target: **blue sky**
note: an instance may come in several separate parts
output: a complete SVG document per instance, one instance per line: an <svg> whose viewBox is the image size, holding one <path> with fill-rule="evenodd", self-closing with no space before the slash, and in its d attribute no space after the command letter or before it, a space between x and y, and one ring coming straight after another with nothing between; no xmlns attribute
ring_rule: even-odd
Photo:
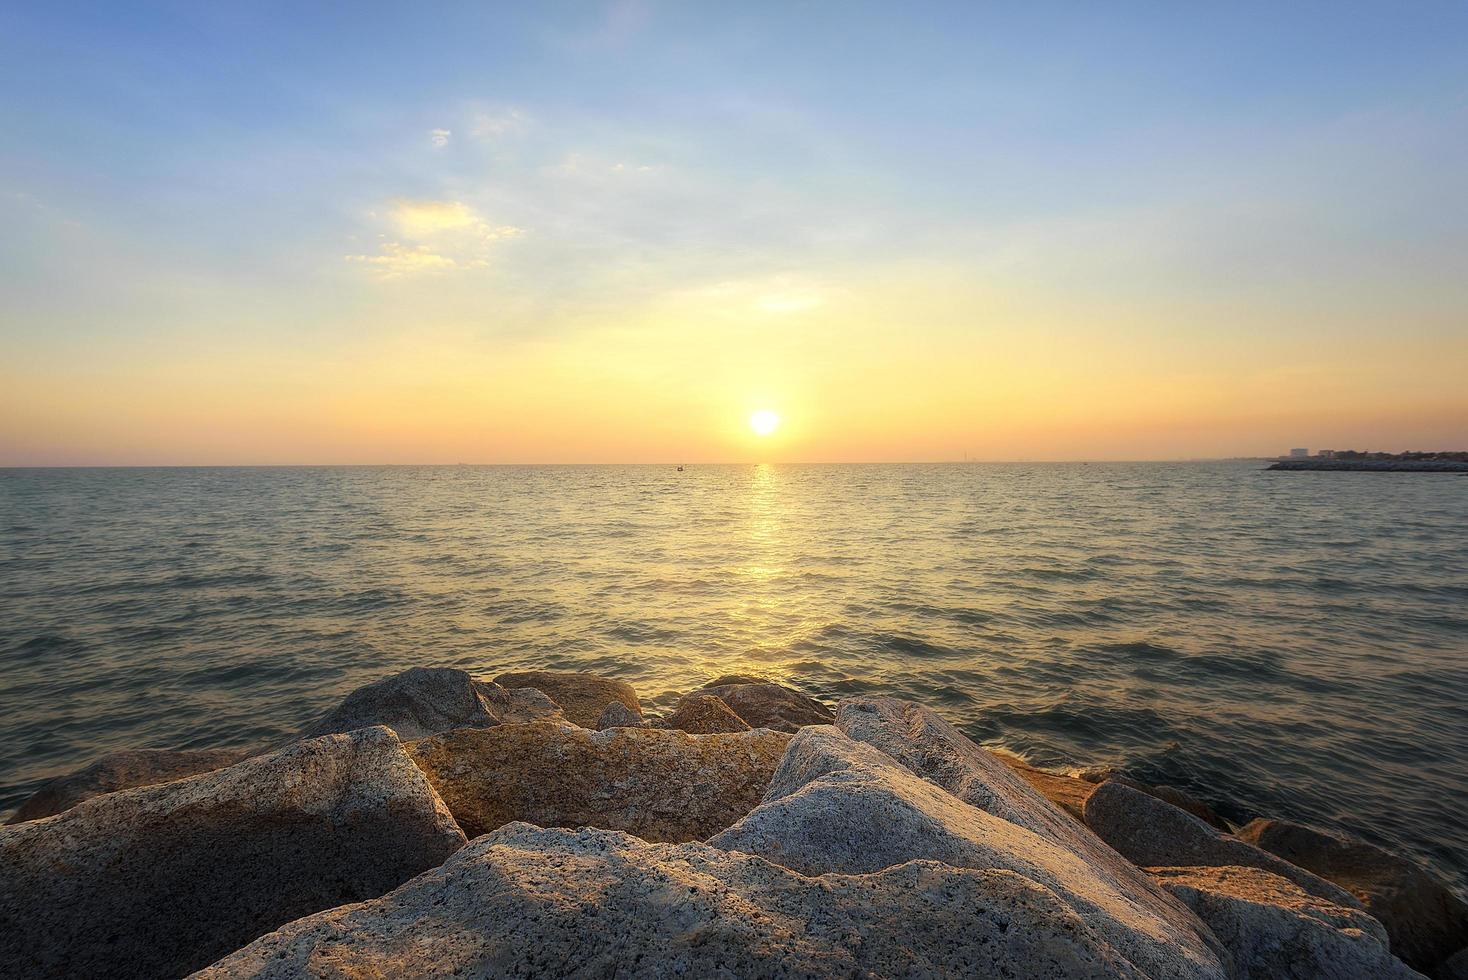
<svg viewBox="0 0 1468 980"><path fill-rule="evenodd" d="M1043 436L1012 419L1035 417L1052 376L1034 365L1109 343L1108 369L1153 392L1157 417L1196 416L1194 428L1166 433L1132 406L1113 420L1127 434L1101 455L1181 455L1274 450L1274 440L1439 440L1464 435L1468 407L1442 366L1463 355L1468 322L1468 8L1461 4L597 4L541 5L79 4L9 5L0 14L2 241L0 336L10 350L11 428L0 431L0 461L192 461L225 438L258 455L281 431L248 427L260 399L288 404L316 435L280 459L411 458L412 430L341 422L366 396L345 386L323 401L321 381L347 364L379 390L429 385L466 360L598 389L619 403L737 345L760 345L718 398L820 403L822 423L786 450L813 456L885 458L906 441L895 422L872 441L834 425L870 370L857 362L901 353L904 384L921 383L956 358L993 362L1010 403L978 404L955 388L944 411L970 419L920 450L1002 456ZM507 411L452 384L458 403L421 424L457 419L463 438L435 448L456 457L521 459L515 440L470 422ZM1321 370L1303 384L1318 405L1371 404L1337 429L1303 397L1261 420L1256 393L1280 380L1251 368L1317 359ZM1067 456L1098 437L1058 409L1044 455ZM546 427L538 444L586 458L581 433L601 412ZM445 352L413 378L383 372L404 347ZM178 452L129 433L193 411L200 426L168 429ZM936 407L915 396L886 410L929 432ZM625 454L658 456L664 443L622 439ZM1213 394L1205 405L1177 395L1194 377ZM558 343L554 370L525 348ZM705 421L724 411L689 390ZM705 447L713 457L738 448L719 436ZM616 424L663 431L632 412ZM591 378L586 363L628 363Z"/></svg>

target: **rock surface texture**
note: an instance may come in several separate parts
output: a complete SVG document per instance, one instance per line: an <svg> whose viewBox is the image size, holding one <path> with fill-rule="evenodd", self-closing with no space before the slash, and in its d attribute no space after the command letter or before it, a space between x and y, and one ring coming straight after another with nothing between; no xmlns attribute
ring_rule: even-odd
<svg viewBox="0 0 1468 980"><path fill-rule="evenodd" d="M154 785L226 767L242 760L248 754L243 750L175 750L141 749L109 753L86 767L50 780L22 804L7 822L12 824L57 814L95 796L129 788Z"/></svg>
<svg viewBox="0 0 1468 980"><path fill-rule="evenodd" d="M379 895L442 861L465 843L458 827L391 730L376 728L307 740L216 772L96 797L51 818L0 828L0 977L159 977L183 975L302 915Z"/></svg>
<svg viewBox="0 0 1468 980"><path fill-rule="evenodd" d="M1227 977L1217 944L1190 913L1160 891L1146 876L1130 868L1124 885L1056 841L964 803L876 749L851 739L834 726L815 726L798 732L770 785L765 802L730 829L709 839L712 846L752 854L805 875L876 873L918 859L936 860L952 867L1005 871L1043 890L1086 926L1111 959L1129 964L1139 975L1151 977ZM1007 895L984 896L984 908L1002 912ZM1022 783L1018 784L1031 806L1050 807ZM1053 811L1053 819L1075 825L1071 817ZM1126 868L1126 862L1112 854L1111 864ZM993 762L1012 779L1003 763Z"/></svg>
<svg viewBox="0 0 1468 980"><path fill-rule="evenodd" d="M640 715L620 702L615 701L607 704L599 716L594 727L597 731L620 727L642 727L647 724L646 720Z"/></svg>
<svg viewBox="0 0 1468 980"><path fill-rule="evenodd" d="M599 718L609 703L617 702L621 704L640 717L642 713L639 699L631 685L619 680L586 673L543 671L506 672L495 679L495 683L506 689L532 688L541 691L563 710L566 719L581 727L595 729Z"/></svg>
<svg viewBox="0 0 1468 980"><path fill-rule="evenodd" d="M559 707L538 691L529 689L509 690L495 684L475 680L467 671L451 668L412 668L350 692L339 706L301 732L300 738L347 732L379 725L390 727L404 742L460 727L482 727L560 717Z"/></svg>
<svg viewBox="0 0 1468 980"><path fill-rule="evenodd" d="M199 974L204 978L389 977L393 976L735 978L764 977L920 977L1131 978L1141 976L1049 891L1007 871L958 869L928 861L912 862L871 875L809 878L753 857L697 844L651 844L616 832L548 830L516 824L473 842L440 867L378 900L316 914L263 938Z"/></svg>
<svg viewBox="0 0 1468 980"><path fill-rule="evenodd" d="M544 826L620 829L652 841L699 841L729 826L759 803L791 737L769 730L697 736L674 730L623 727L595 733L563 724L543 722L486 729L462 729L413 743L408 750L468 834L473 837L517 820Z"/></svg>
<svg viewBox="0 0 1468 980"><path fill-rule="evenodd" d="M1034 789L1052 803L1064 810L1078 820L1083 820L1082 811L1086 798L1096 789L1094 784L1077 778L1036 768L1015 756L996 751L992 753L1018 774Z"/></svg>
<svg viewBox="0 0 1468 980"><path fill-rule="evenodd" d="M724 675L691 695L711 695L719 698L741 719L752 728L767 728L778 731L793 732L806 725L830 724L834 718L830 709L820 702L788 687L744 675Z"/></svg>
<svg viewBox="0 0 1468 980"><path fill-rule="evenodd" d="M1085 823L1106 843L1137 865L1148 867L1213 867L1236 866L1258 868L1286 878L1314 896L1343 907L1360 908L1360 903L1344 889L1231 835L1221 833L1194 816L1150 795L1111 780L1100 785L1084 806Z"/></svg>
<svg viewBox="0 0 1468 980"><path fill-rule="evenodd" d="M1287 821L1256 819L1241 829L1238 836L1281 858L1344 887L1363 903L1365 910L1384 924L1395 954L1416 969L1429 973L1456 951L1468 946L1468 906L1414 863L1365 842Z"/></svg>
<svg viewBox="0 0 1468 980"><path fill-rule="evenodd" d="M1162 886L1190 907L1231 951L1237 980L1404 980L1421 976L1391 954L1382 924L1360 909L1339 907L1312 895L1278 875L1252 867L1152 868Z"/></svg>
<svg viewBox="0 0 1468 980"><path fill-rule="evenodd" d="M751 726L738 715L719 697L706 694L691 694L680 700L671 714L666 717L663 727L682 730L691 734L710 734L751 730Z"/></svg>

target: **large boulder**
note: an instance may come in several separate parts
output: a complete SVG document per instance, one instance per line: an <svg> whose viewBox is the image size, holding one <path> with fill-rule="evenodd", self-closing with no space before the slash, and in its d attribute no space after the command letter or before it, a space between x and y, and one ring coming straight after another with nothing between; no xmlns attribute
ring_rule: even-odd
<svg viewBox="0 0 1468 980"><path fill-rule="evenodd" d="M820 702L786 686L743 675L725 675L691 694L717 696L741 719L752 728L767 728L778 731L793 732L806 725L830 724L834 719L831 710Z"/></svg>
<svg viewBox="0 0 1468 980"><path fill-rule="evenodd" d="M645 727L649 723L642 716L620 702L613 701L607 704L599 716L594 726L595 730L603 730L621 727Z"/></svg>
<svg viewBox="0 0 1468 980"><path fill-rule="evenodd" d="M573 672L537 671L507 672L495 678L495 683L505 688L532 688L542 692L563 709L566 719L583 728L595 729L599 718L608 704L618 702L640 717L642 712L639 699L631 685L623 681L597 675Z"/></svg>
<svg viewBox="0 0 1468 980"><path fill-rule="evenodd" d="M805 875L876 873L915 860L937 860L949 866L1007 871L1053 895L1070 914L1080 919L1114 958L1148 977L1226 977L1227 971L1215 943L1194 917L1139 873L1120 883L1062 844L962 802L870 746L854 741L832 726L812 726L798 732L772 781L764 803L729 829L708 840L712 846L756 855Z"/></svg>
<svg viewBox="0 0 1468 980"><path fill-rule="evenodd" d="M1392 955L1383 925L1361 909L1340 907L1314 896L1274 873L1251 867L1152 868L1162 887L1188 905L1230 950L1237 980L1406 980L1421 976Z"/></svg>
<svg viewBox="0 0 1468 980"><path fill-rule="evenodd" d="M674 730L619 728L596 732L561 724L546 722L478 730L462 729L413 743L408 750L468 834L474 837L516 820L546 826L620 829L652 841L685 841L705 838L725 828L758 804L791 738L769 730L697 736Z"/></svg>
<svg viewBox="0 0 1468 980"><path fill-rule="evenodd" d="M1437 968L1433 975L1436 980L1468 980L1468 948L1464 948L1442 962Z"/></svg>
<svg viewBox="0 0 1468 980"><path fill-rule="evenodd" d="M1286 878L1310 894L1342 907L1360 908L1360 903L1344 889L1234 836L1222 833L1190 814L1151 795L1112 780L1101 784L1086 801L1083 813L1086 824L1107 844L1141 867L1213 867L1236 866L1258 868Z"/></svg>
<svg viewBox="0 0 1468 980"><path fill-rule="evenodd" d="M1074 853L1125 892L1160 895L1155 883L1135 865L1119 856L1075 819L1051 803L995 755L984 750L930 710L914 703L883 697L844 700L837 713L837 725L853 739L873 746L898 762L968 804L1050 840Z"/></svg>
<svg viewBox="0 0 1468 980"><path fill-rule="evenodd" d="M1141 976L1049 891L1008 871L952 868L923 860L869 875L806 877L752 856L721 851L703 844L651 844L616 832L549 830L515 824L475 841L447 862L381 899L332 910L292 923L211 966L200 978L411 977L740 978L962 977L1129 978Z"/></svg>
<svg viewBox="0 0 1468 980"><path fill-rule="evenodd" d="M1428 972L1468 943L1468 906L1414 863L1361 840L1282 820L1256 819L1240 830L1239 837L1287 861L1342 886L1360 900L1366 911L1384 924L1395 954L1414 968Z"/></svg>
<svg viewBox="0 0 1468 980"><path fill-rule="evenodd" d="M103 756L86 767L54 778L44 784L18 808L7 822L12 824L57 814L95 796L119 790L162 783L233 765L248 754L242 750L178 750L143 749L117 751Z"/></svg>
<svg viewBox="0 0 1468 980"><path fill-rule="evenodd" d="M709 734L750 730L751 726L738 715L719 697L707 694L690 694L681 699L671 714L667 716L661 727L677 729L693 734Z"/></svg>
<svg viewBox="0 0 1468 980"><path fill-rule="evenodd" d="M379 895L440 862L466 842L449 813L390 729L376 728L302 741L278 752L190 778L98 796L50 818L0 828L0 977L159 977L183 975L302 915Z"/></svg>
<svg viewBox="0 0 1468 980"><path fill-rule="evenodd" d="M415 667L351 691L335 709L302 731L298 737L304 738L381 725L390 727L404 742L461 727L489 727L504 723L516 723L561 717L559 707L540 692L532 689L508 689L496 684L476 680L467 672L459 669Z"/></svg>

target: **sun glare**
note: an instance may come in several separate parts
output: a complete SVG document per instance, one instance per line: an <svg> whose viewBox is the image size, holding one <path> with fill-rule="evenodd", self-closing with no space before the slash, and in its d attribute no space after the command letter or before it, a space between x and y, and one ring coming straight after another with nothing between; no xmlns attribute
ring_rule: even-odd
<svg viewBox="0 0 1468 980"><path fill-rule="evenodd" d="M759 436L767 436L773 433L780 424L780 417L772 410L765 409L754 412L749 419L750 428Z"/></svg>

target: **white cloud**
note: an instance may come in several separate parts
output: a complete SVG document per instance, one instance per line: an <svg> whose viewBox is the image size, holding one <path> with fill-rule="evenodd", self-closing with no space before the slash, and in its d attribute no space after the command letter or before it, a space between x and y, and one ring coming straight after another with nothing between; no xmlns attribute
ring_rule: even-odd
<svg viewBox="0 0 1468 980"><path fill-rule="evenodd" d="M346 255L346 261L367 267L377 278L390 279L484 268L489 267L493 243L523 235L523 229L509 225L497 225L487 221L470 206L458 201L445 201L400 199L393 202L386 218L402 240L384 241L377 254Z"/></svg>
<svg viewBox="0 0 1468 980"><path fill-rule="evenodd" d="M434 148L441 148L446 147L452 136L452 130L441 128L436 128L429 131L430 142Z"/></svg>

